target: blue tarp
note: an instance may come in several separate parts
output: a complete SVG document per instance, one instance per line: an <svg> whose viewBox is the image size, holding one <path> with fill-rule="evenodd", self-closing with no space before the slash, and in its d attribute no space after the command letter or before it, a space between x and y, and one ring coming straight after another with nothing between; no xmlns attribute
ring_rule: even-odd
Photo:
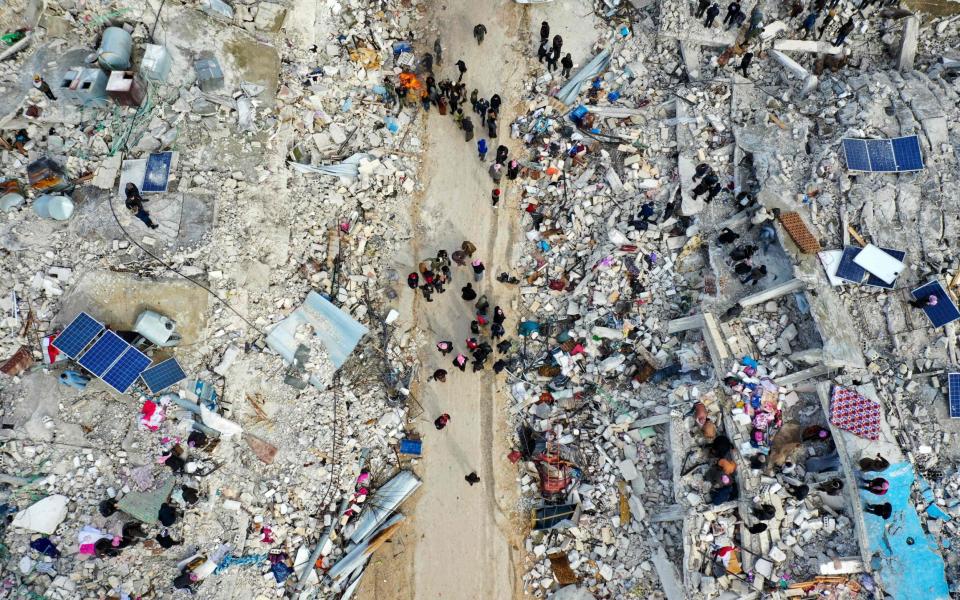
<svg viewBox="0 0 960 600"><path fill-rule="evenodd" d="M303 305L272 329L266 339L268 346L282 356L286 362L292 363L298 344L295 338L296 329L303 324L310 323L327 352L331 363L338 369L343 365L360 340L369 330L314 291L310 291Z"/></svg>
<svg viewBox="0 0 960 600"><path fill-rule="evenodd" d="M939 553L936 541L924 531L918 515L910 500L911 490L915 475L911 463L896 463L881 473L867 477L882 476L890 482L889 492L881 497L864 490L860 491L861 502L875 504L889 502L892 506L892 516L887 520L869 513L863 515L867 540L873 568L877 571L884 589L895 600L947 600L949 596L944 562Z"/></svg>

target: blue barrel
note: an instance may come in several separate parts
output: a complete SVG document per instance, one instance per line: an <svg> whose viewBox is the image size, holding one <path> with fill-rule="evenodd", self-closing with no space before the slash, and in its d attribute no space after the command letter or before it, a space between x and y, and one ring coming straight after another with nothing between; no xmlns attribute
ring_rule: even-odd
<svg viewBox="0 0 960 600"><path fill-rule="evenodd" d="M122 70L129 70L131 63L132 39L131 34L119 27L110 27L104 31L98 54L98 64L107 71Z"/></svg>

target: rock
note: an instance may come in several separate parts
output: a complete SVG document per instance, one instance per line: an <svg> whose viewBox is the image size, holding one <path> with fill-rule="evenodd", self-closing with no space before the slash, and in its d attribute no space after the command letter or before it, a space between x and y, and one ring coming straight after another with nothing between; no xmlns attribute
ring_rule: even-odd
<svg viewBox="0 0 960 600"><path fill-rule="evenodd" d="M16 513L13 520L12 526L48 535L52 535L67 516L67 505L70 501L68 497L60 494L47 497L38 501L26 509Z"/></svg>

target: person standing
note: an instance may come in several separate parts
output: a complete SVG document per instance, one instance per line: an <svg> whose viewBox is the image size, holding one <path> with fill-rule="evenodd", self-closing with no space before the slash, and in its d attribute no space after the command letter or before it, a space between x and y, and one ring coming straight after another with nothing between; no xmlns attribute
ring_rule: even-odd
<svg viewBox="0 0 960 600"><path fill-rule="evenodd" d="M434 422L435 426L437 430L443 430L450 420L449 414L443 412Z"/></svg>
<svg viewBox="0 0 960 600"><path fill-rule="evenodd" d="M492 139L497 139L497 126L496 113L492 111L488 114L487 123L488 137Z"/></svg>
<svg viewBox="0 0 960 600"><path fill-rule="evenodd" d="M767 268L765 265L761 265L758 267L754 267L750 273L743 279L741 279L741 283L745 285L748 283L751 285L755 285L762 279L766 276L767 272Z"/></svg>
<svg viewBox="0 0 960 600"><path fill-rule="evenodd" d="M567 53L562 59L561 62L562 68L561 73L561 77L568 78L570 77L572 68L574 65L571 54Z"/></svg>
<svg viewBox="0 0 960 600"><path fill-rule="evenodd" d="M552 71L558 68L558 62L560 55L560 49L553 47L547 59L547 67L548 71Z"/></svg>
<svg viewBox="0 0 960 600"><path fill-rule="evenodd" d="M478 258L471 263L474 273L474 279L477 283L482 280L485 269L484 264Z"/></svg>
<svg viewBox="0 0 960 600"><path fill-rule="evenodd" d="M740 4L735 0L728 5L727 13L724 19L723 24L724 25L732 24L735 16L741 9Z"/></svg>
<svg viewBox="0 0 960 600"><path fill-rule="evenodd" d="M752 52L746 52L741 59L740 63L739 68L742 72L744 77L747 78L748 76L748 69L751 61L754 56Z"/></svg>
<svg viewBox="0 0 960 600"><path fill-rule="evenodd" d="M477 297L476 291L472 287L472 283L467 283L461 290L461 296L464 301L474 301Z"/></svg>
<svg viewBox="0 0 960 600"><path fill-rule="evenodd" d="M699 19L704 16L705 12L706 12L710 5L710 0L698 0L697 10L695 14L695 18Z"/></svg>
<svg viewBox="0 0 960 600"><path fill-rule="evenodd" d="M486 26L482 24L476 24L473 30L473 34L479 46L482 43L487 32Z"/></svg>
<svg viewBox="0 0 960 600"><path fill-rule="evenodd" d="M560 35L554 35L552 42L552 47L556 52L559 55L561 48L562 50L563 40Z"/></svg>
<svg viewBox="0 0 960 600"><path fill-rule="evenodd" d="M474 138L474 123L473 125L472 120L469 116L465 116L462 121L462 126L464 133L466 143L470 141Z"/></svg>
<svg viewBox="0 0 960 600"><path fill-rule="evenodd" d="M494 188L491 193L492 207L496 208L500 199L501 195L501 190L498 188Z"/></svg>
<svg viewBox="0 0 960 600"><path fill-rule="evenodd" d="M433 374L432 377L433 380L443 383L446 382L447 371L443 369L436 369Z"/></svg>
<svg viewBox="0 0 960 600"><path fill-rule="evenodd" d="M498 113L502 102L501 97L497 94L493 94L490 99L489 104L489 108L494 111Z"/></svg>
<svg viewBox="0 0 960 600"><path fill-rule="evenodd" d="M542 21L540 29L540 37L541 43L546 43L549 39L550 27L547 21Z"/></svg>
<svg viewBox="0 0 960 600"><path fill-rule="evenodd" d="M465 355L459 352L453 360L453 365L457 368L462 372L465 372L466 362L467 364L467 359Z"/></svg>
<svg viewBox="0 0 960 600"><path fill-rule="evenodd" d="M36 73L33 78L33 86L44 94L48 99L53 101L57 100L52 91L49 85L42 77L39 73Z"/></svg>
<svg viewBox="0 0 960 600"><path fill-rule="evenodd" d="M473 112L476 113L477 111L477 104L479 99L479 95L478 89L474 88L470 95L470 100Z"/></svg>
<svg viewBox="0 0 960 600"><path fill-rule="evenodd" d="M820 40L828 28L830 24L836 16L838 12L838 7L832 7L827 13L818 33L817 39Z"/></svg>
<svg viewBox="0 0 960 600"><path fill-rule="evenodd" d="M477 249L475 245L471 242L465 239L461 244L461 249L468 257L472 257L474 253L475 253Z"/></svg>
<svg viewBox="0 0 960 600"><path fill-rule="evenodd" d="M815 11L808 14L801 25L800 31L802 31L802 39L806 39L815 27L819 14L819 13Z"/></svg>
<svg viewBox="0 0 960 600"><path fill-rule="evenodd" d="M439 352L444 356L450 353L453 349L452 341L439 341L436 345Z"/></svg>
<svg viewBox="0 0 960 600"><path fill-rule="evenodd" d="M518 176L520 169L520 165L518 161L514 159L510 161L508 165L508 169L507 173L509 180L515 180Z"/></svg>
<svg viewBox="0 0 960 600"><path fill-rule="evenodd" d="M888 502L881 504L866 504L864 507L864 511L880 517L885 520L889 519L892 513L892 504Z"/></svg>
<svg viewBox="0 0 960 600"><path fill-rule="evenodd" d="M704 26L708 28L712 28L715 19L720 11L719 7L717 3L713 3L709 8L706 13L706 18L704 24Z"/></svg>
<svg viewBox="0 0 960 600"><path fill-rule="evenodd" d="M145 224L148 228L157 229L158 225L152 222L149 215L149 212L145 210L143 204L146 200L142 197L138 188L133 182L127 182L125 189L126 198L125 203L126 208Z"/></svg>
<svg viewBox="0 0 960 600"><path fill-rule="evenodd" d="M484 98L480 98L477 103L477 112L480 116L482 125L486 125L486 121L487 113L489 106L489 101Z"/></svg>
<svg viewBox="0 0 960 600"><path fill-rule="evenodd" d="M694 181L705 176L710 172L712 175L713 169L709 164L705 163L699 163L695 169L695 172L693 178Z"/></svg>
<svg viewBox="0 0 960 600"><path fill-rule="evenodd" d="M543 63L544 59L548 57L550 51L548 47L549 41L546 39L542 39L540 43L537 53L538 62Z"/></svg>
<svg viewBox="0 0 960 600"><path fill-rule="evenodd" d="M485 139L480 139L477 143L477 148L480 161L484 161L488 150L487 143Z"/></svg>
<svg viewBox="0 0 960 600"><path fill-rule="evenodd" d="M461 83L463 76L467 72L467 68L465 62L461 59L455 63L459 73L457 84Z"/></svg>
<svg viewBox="0 0 960 600"><path fill-rule="evenodd" d="M842 25L838 31L837 36L834 42L833 41L833 46L842 46L845 41L847 36L851 33L854 28L854 22L852 17Z"/></svg>
<svg viewBox="0 0 960 600"><path fill-rule="evenodd" d="M412 272L408 275L407 282L409 288L415 290L419 285L419 276L417 272Z"/></svg>
<svg viewBox="0 0 960 600"><path fill-rule="evenodd" d="M442 65L442 47L441 42L439 37L435 39L433 49L434 47L434 53L437 65L439 66Z"/></svg>
<svg viewBox="0 0 960 600"><path fill-rule="evenodd" d="M497 150L495 162L501 165L506 162L508 155L509 151L506 145L499 145Z"/></svg>
<svg viewBox="0 0 960 600"><path fill-rule="evenodd" d="M421 284L420 289L424 297L427 302L433 302L432 298L433 288L433 284L432 280L429 282L425 281Z"/></svg>
<svg viewBox="0 0 960 600"><path fill-rule="evenodd" d="M463 478L467 481L471 486L480 481L479 477L474 470Z"/></svg>

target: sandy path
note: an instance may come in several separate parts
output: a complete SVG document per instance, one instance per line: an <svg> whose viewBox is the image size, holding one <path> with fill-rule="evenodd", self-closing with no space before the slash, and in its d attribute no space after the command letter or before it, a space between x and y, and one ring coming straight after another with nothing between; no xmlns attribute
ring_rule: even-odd
<svg viewBox="0 0 960 600"><path fill-rule="evenodd" d="M415 326L426 334L428 345L420 350L424 378L441 365L450 373L445 384L423 381L415 392L424 410L416 426L424 438L424 456L415 469L425 485L402 509L410 517L401 535L373 561L358 598L411 598L502 599L521 596L522 535L518 526L516 470L505 458L510 449L502 377L496 378L489 366L483 373L459 372L432 347L435 340L450 339L464 352L474 305L460 300L460 288L473 277L469 267L454 267L454 282L443 295L434 294L431 304L418 295L414 303ZM501 184L506 196L495 210L488 199L494 186L476 152L476 140L486 136L468 103L465 109L474 120L477 136L467 143L451 118L432 110L428 116L424 167L420 175L426 186L421 199L411 209L415 235L407 267L445 247L452 252L465 238L474 242L488 270L483 282L474 286L511 315L516 288L496 282L495 275L511 266L518 228L517 192ZM489 141L491 159L499 142L512 147L508 130L518 108L509 104L517 97L525 60L511 45L518 39L521 11L509 0L496 3L497 21L491 20L489 3L457 3L444 9L438 5L434 18L444 46L444 62L436 78L456 78L455 62L461 58L467 63L467 94L475 87L486 97L498 92L505 100L498 139ZM489 31L481 47L472 38L473 25L482 21ZM452 416L447 429L436 432L431 421L445 411ZM470 471L477 471L482 481L471 488L463 479ZM514 327L512 318L507 324L508 333Z"/></svg>

